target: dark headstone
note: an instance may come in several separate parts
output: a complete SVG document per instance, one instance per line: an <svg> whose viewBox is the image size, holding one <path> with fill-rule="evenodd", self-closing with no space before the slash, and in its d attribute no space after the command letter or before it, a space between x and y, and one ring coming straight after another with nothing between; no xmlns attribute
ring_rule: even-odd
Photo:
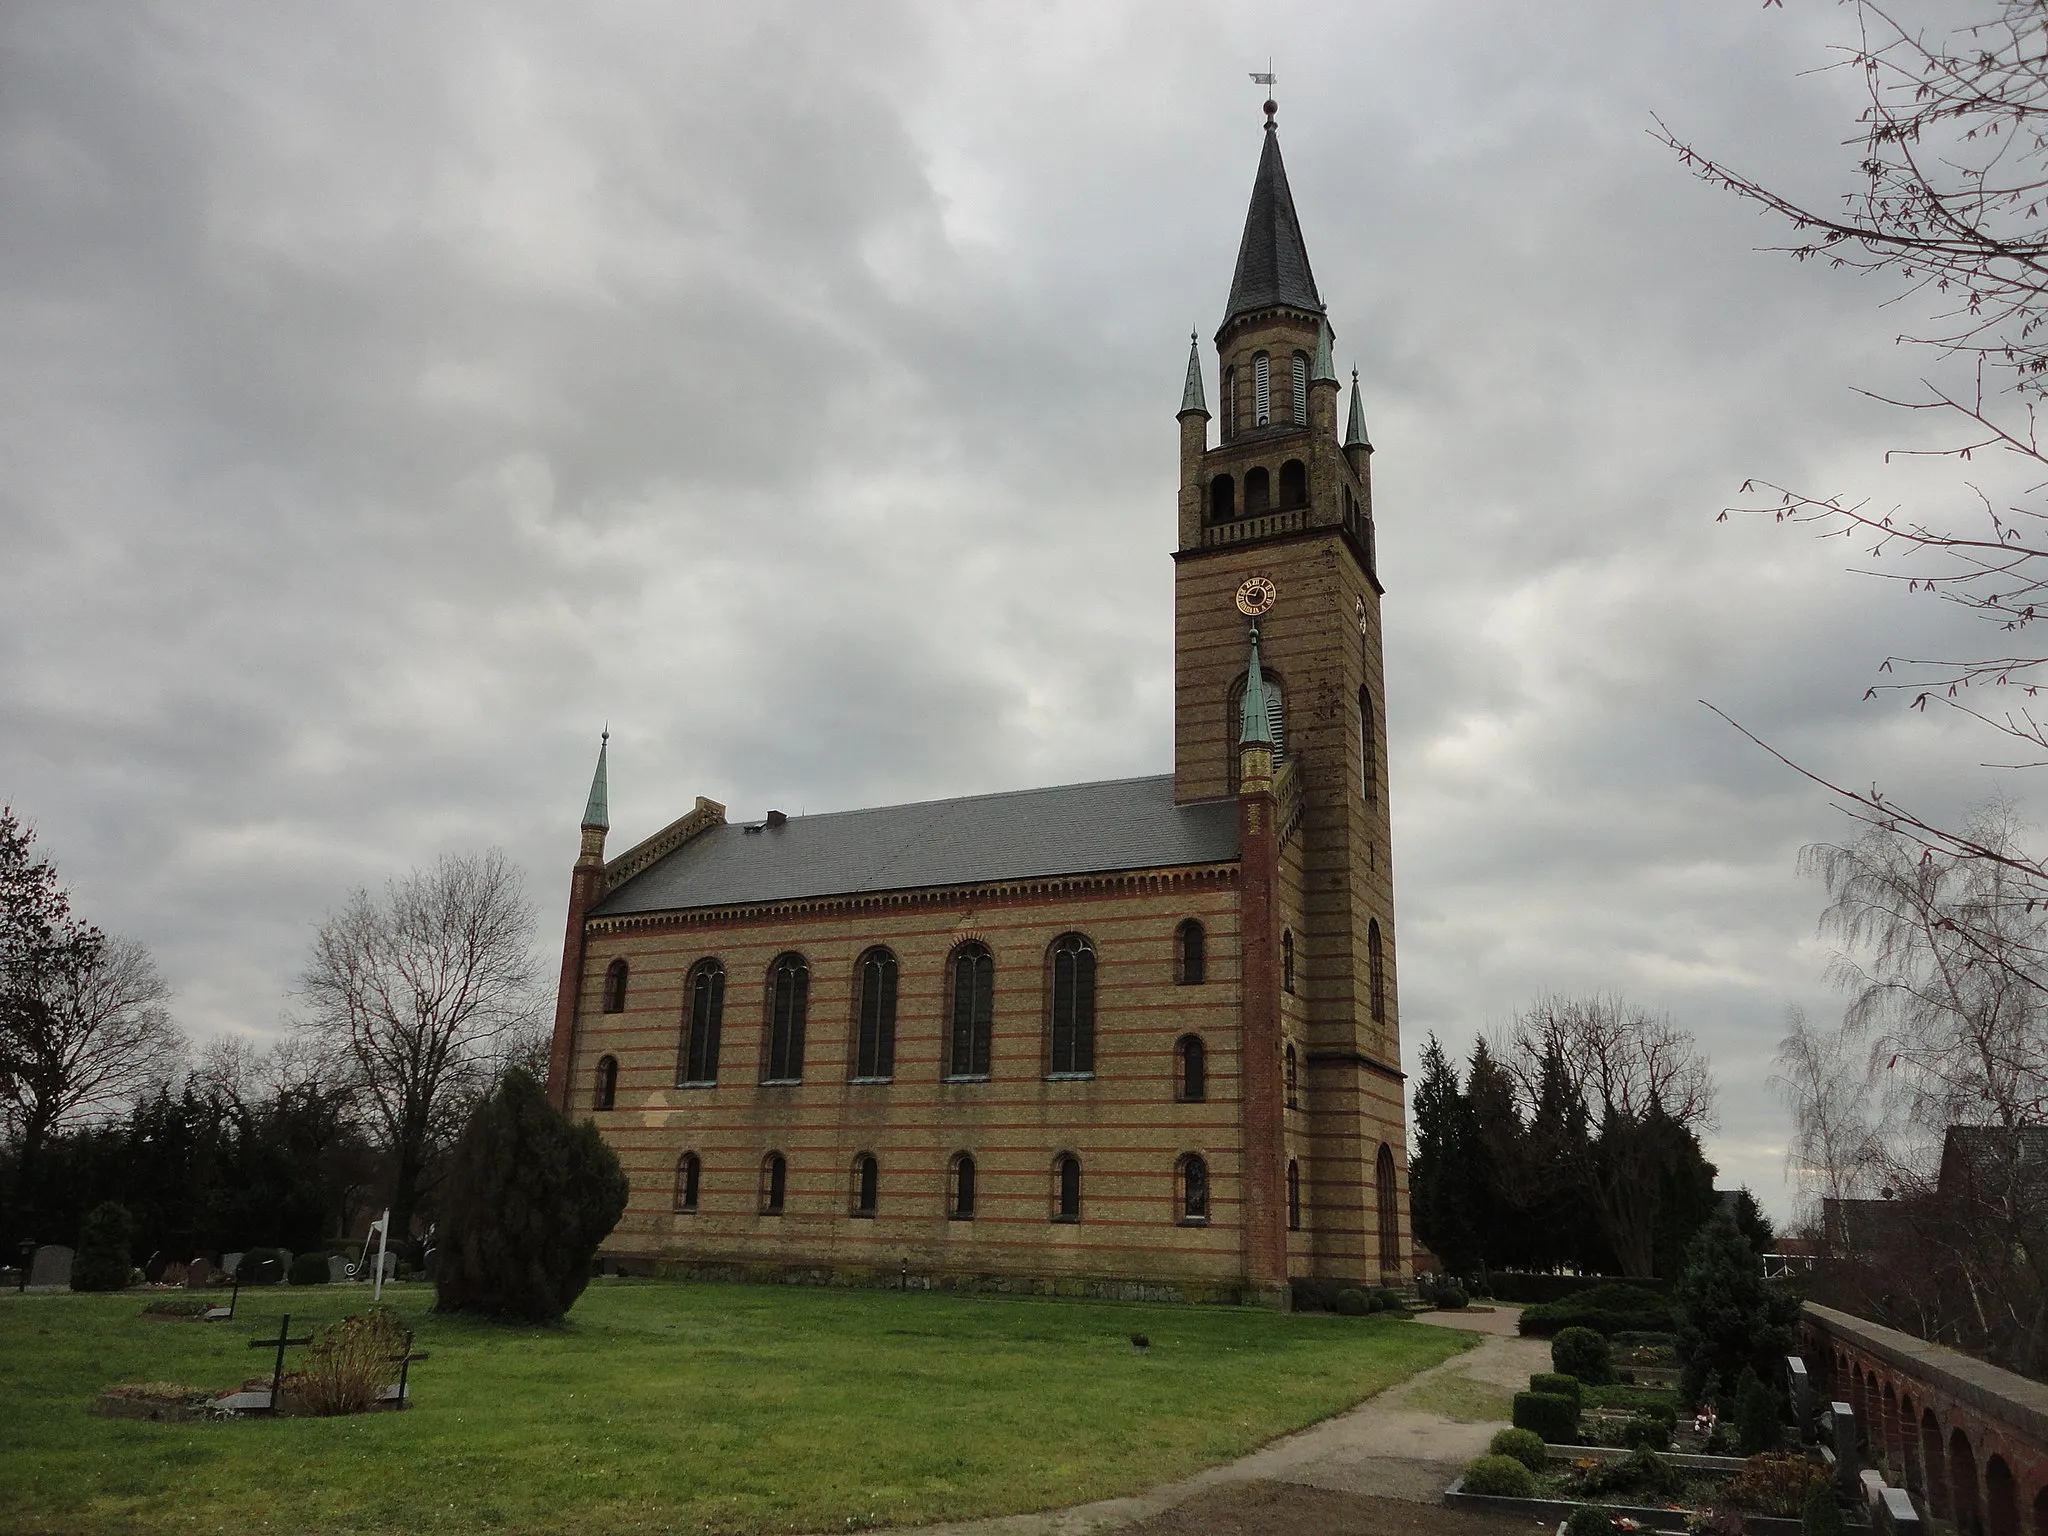
<svg viewBox="0 0 2048 1536"><path fill-rule="evenodd" d="M187 1272L186 1284L188 1288L203 1288L215 1282L216 1276L213 1266L203 1255L193 1259Z"/></svg>
<svg viewBox="0 0 2048 1536"><path fill-rule="evenodd" d="M36 1249L31 1262L28 1280L29 1286L54 1286L68 1288L71 1283L74 1253L72 1248L60 1245L45 1245Z"/></svg>
<svg viewBox="0 0 2048 1536"><path fill-rule="evenodd" d="M184 1264L173 1261L163 1264L156 1283L172 1286L183 1286L186 1282L188 1271Z"/></svg>
<svg viewBox="0 0 2048 1536"><path fill-rule="evenodd" d="M244 1252L228 1252L223 1255L221 1266L226 1275L235 1276L238 1272L241 1261L244 1256Z"/></svg>
<svg viewBox="0 0 2048 1536"><path fill-rule="evenodd" d="M431 1283L436 1280L438 1269L438 1247L430 1247L424 1252L422 1270L424 1280Z"/></svg>
<svg viewBox="0 0 2048 1536"><path fill-rule="evenodd" d="M1877 1513L1880 1525L1894 1536L1923 1536L1925 1527L1907 1490L1888 1485L1883 1491L1882 1503Z"/></svg>
<svg viewBox="0 0 2048 1536"><path fill-rule="evenodd" d="M1787 1356L1788 1390L1789 1404L1802 1441L1811 1438L1814 1409L1813 1382L1804 1361L1799 1355Z"/></svg>
<svg viewBox="0 0 2048 1536"><path fill-rule="evenodd" d="M330 1255L327 1260L329 1283L344 1283L350 1278L348 1272L348 1261L342 1257Z"/></svg>
<svg viewBox="0 0 2048 1536"><path fill-rule="evenodd" d="M1835 1471L1837 1487L1844 1496L1855 1500L1861 1493L1855 1414L1849 1403L1837 1401L1831 1404L1833 1449L1835 1456Z"/></svg>

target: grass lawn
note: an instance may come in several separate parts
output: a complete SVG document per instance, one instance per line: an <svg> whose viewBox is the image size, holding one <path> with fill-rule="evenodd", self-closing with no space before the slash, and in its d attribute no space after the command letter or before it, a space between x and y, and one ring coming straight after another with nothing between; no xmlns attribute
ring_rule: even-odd
<svg viewBox="0 0 2048 1536"><path fill-rule="evenodd" d="M99 1419L89 1409L102 1386L159 1379L220 1388L267 1370L269 1356L248 1346L290 1312L293 1332L363 1306L355 1287L252 1290L233 1324L145 1322L140 1294L0 1298L0 1529L10 1533L292 1532L752 1532L838 1530L1055 1507L1144 1489L1238 1454L1336 1411L1471 1345L1472 1335L1407 1322L1229 1309L932 1294L606 1280L594 1283L561 1329L529 1330L433 1316L426 1286L386 1291L432 1360L414 1369L412 1411L341 1418L175 1424ZM1148 1355L1130 1347L1131 1332L1150 1335Z"/></svg>

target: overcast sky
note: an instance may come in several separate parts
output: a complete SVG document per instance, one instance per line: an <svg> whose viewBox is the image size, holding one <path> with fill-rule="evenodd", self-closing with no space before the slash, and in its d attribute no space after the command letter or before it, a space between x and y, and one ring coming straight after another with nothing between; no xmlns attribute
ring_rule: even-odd
<svg viewBox="0 0 2048 1536"><path fill-rule="evenodd" d="M1884 654L1974 643L1937 608L1843 571L1846 551L1760 520L1715 522L1747 476L1900 500L1952 491L1954 471L1886 467L1882 452L1930 433L1853 391L1907 388L1923 369L1881 287L1761 251L1783 232L1692 177L1648 135L1654 113L1706 149L1817 200L1853 186L1855 81L1824 66L1852 17L1828 3L1124 4L116 4L11 0L0 11L0 791L36 827L89 917L154 948L193 1034L274 1032L315 924L349 892L451 850L501 844L524 869L552 941L599 728L610 722L615 850L712 795L742 819L1168 770L1178 400L1188 331L1218 324L1261 140L1255 69L1274 59L1289 176L1344 370L1360 369L1373 440L1385 604L1403 1045L1411 1072L1430 1031L1461 1052L1545 989L1618 989L1698 1032L1723 1087L1710 1156L1782 1212L1785 1117L1764 1087L1788 1004L1836 1017L1798 847L1846 830L1820 797L1705 711L1703 697L1815 767L1955 808L1995 788L1981 740L1862 693Z"/></svg>

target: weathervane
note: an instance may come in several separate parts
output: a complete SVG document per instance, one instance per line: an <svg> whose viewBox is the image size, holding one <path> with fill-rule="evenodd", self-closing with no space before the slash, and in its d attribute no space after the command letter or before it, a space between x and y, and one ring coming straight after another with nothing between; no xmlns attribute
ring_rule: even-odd
<svg viewBox="0 0 2048 1536"><path fill-rule="evenodd" d="M1264 103L1264 110L1269 120L1269 126L1277 111L1277 104L1274 98L1277 87L1277 76L1273 69L1272 61L1269 55L1268 71L1264 72L1251 72L1249 77L1251 81L1266 88L1268 98Z"/></svg>

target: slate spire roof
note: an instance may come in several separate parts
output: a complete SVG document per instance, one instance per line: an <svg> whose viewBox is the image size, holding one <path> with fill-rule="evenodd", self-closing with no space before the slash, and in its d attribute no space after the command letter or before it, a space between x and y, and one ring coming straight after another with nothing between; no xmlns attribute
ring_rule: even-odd
<svg viewBox="0 0 2048 1536"><path fill-rule="evenodd" d="M1242 699L1240 746L1263 744L1270 748L1275 745L1264 694L1263 673L1260 656L1258 627L1255 623L1249 626L1250 646L1246 688Z"/></svg>
<svg viewBox="0 0 2048 1536"><path fill-rule="evenodd" d="M1270 116L1223 323L1227 325L1239 315L1275 305L1288 305L1319 315L1325 312L1310 267L1279 148L1276 124Z"/></svg>
<svg viewBox="0 0 2048 1536"><path fill-rule="evenodd" d="M1370 450L1372 446L1367 434L1361 400L1358 373L1355 368L1352 372L1352 383L1349 407L1349 416L1344 447L1360 447Z"/></svg>
<svg viewBox="0 0 2048 1536"><path fill-rule="evenodd" d="M1191 333L1191 346L1182 402L1179 414L1186 414L1192 411L1208 415L1196 334Z"/></svg>
<svg viewBox="0 0 2048 1536"><path fill-rule="evenodd" d="M609 829L607 764L608 728L601 738L601 747L581 825L588 828Z"/></svg>

